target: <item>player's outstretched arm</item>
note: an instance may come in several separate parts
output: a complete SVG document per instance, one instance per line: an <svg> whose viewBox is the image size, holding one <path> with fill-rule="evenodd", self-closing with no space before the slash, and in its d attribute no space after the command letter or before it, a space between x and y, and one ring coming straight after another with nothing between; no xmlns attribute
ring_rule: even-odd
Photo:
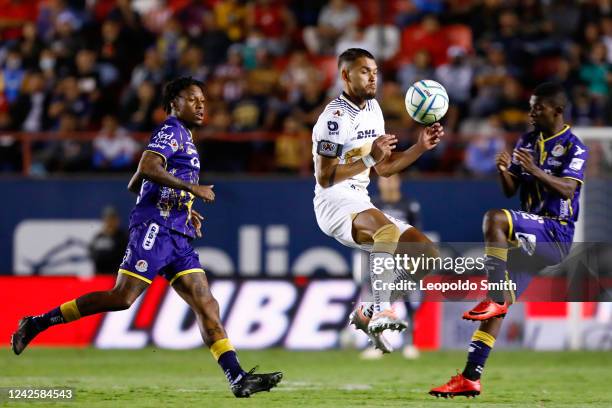
<svg viewBox="0 0 612 408"><path fill-rule="evenodd" d="M393 153L387 158L383 160L375 166L376 173L381 176L386 177L401 172L417 160L423 153L436 147L444 135L443 127L438 122L422 131L417 142L408 149L402 152L397 152Z"/></svg>
<svg viewBox="0 0 612 408"><path fill-rule="evenodd" d="M137 184L139 179L147 179L162 186L186 191L191 193L207 202L214 201L215 196L211 186L200 185L188 183L170 174L164 167L164 160L162 156L158 154L148 151L144 151L136 172L130 181L128 188L132 192L133 184Z"/></svg>
<svg viewBox="0 0 612 408"><path fill-rule="evenodd" d="M520 180L513 175L509 170L511 163L511 157L506 151L502 151L496 155L495 160L496 167L497 167L501 185L504 193L506 197L511 197L515 194L518 189L520 182Z"/></svg>
<svg viewBox="0 0 612 408"><path fill-rule="evenodd" d="M565 199L571 199L573 196L578 185L578 181L572 178L558 177L547 173L537 166L530 151L526 149L521 148L514 151L514 156L525 172L533 175L537 180L541 182L550 190L555 192Z"/></svg>
<svg viewBox="0 0 612 408"><path fill-rule="evenodd" d="M327 188L356 175L388 157L396 146L397 140L394 135L384 135L379 137L373 142L370 154L361 160L340 165L338 157L329 157L319 154L315 162L315 175L318 183L322 188Z"/></svg>

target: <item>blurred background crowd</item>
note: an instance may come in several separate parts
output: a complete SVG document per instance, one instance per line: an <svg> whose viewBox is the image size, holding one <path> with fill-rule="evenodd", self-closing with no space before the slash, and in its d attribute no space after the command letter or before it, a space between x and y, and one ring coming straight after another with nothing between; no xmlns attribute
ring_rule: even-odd
<svg viewBox="0 0 612 408"><path fill-rule="evenodd" d="M534 84L549 80L562 82L571 100L566 119L576 126L612 126L612 111L609 94L612 83L612 0L382 0L378 1L318 0L305 1L271 0L0 0L0 171L41 175L59 172L120 172L134 169L149 132L166 117L160 106L160 94L165 80L184 74L206 82L207 124L196 134L204 171L261 173L274 172L311 174L310 131L324 105L341 91L336 72L336 56L349 46L369 49L377 58L380 69L379 101L384 112L388 133L399 135L402 149L414 142L417 127L404 111L404 92L415 80L428 78L442 82L450 95L451 107L444 122L448 136L441 146L421 159L411 171L485 175L494 171L492 157L527 128L528 99Z"/></svg>

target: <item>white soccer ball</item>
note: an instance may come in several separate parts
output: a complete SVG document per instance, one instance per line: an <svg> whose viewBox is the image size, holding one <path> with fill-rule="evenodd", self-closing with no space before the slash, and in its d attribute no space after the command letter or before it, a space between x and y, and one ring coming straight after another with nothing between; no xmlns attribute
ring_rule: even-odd
<svg viewBox="0 0 612 408"><path fill-rule="evenodd" d="M405 103L406 109L410 116L417 122L427 126L439 121L447 112L449 105L449 100L448 95L444 87L438 82L431 80L421 80L414 83L408 90L405 97Z"/></svg>

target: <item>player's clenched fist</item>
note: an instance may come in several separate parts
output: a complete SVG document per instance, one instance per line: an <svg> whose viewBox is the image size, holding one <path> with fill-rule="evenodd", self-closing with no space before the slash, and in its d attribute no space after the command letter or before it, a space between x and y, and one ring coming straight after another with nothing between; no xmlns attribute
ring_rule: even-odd
<svg viewBox="0 0 612 408"><path fill-rule="evenodd" d="M509 167L511 163L511 157L508 152L504 151L502 151L495 156L495 164L499 171L506 171Z"/></svg>
<svg viewBox="0 0 612 408"><path fill-rule="evenodd" d="M434 123L433 125L426 127L424 131L422 131L417 142L424 150L430 150L437 146L440 143L441 139L444 135L444 130L442 126L438 123Z"/></svg>
<svg viewBox="0 0 612 408"><path fill-rule="evenodd" d="M210 202L214 201L215 197L213 190L214 185L192 185L190 192L197 197L202 198L206 202Z"/></svg>
<svg viewBox="0 0 612 408"><path fill-rule="evenodd" d="M395 135L383 135L374 140L371 150L370 154L374 159L377 163L391 155L392 150L395 149L397 143L397 139Z"/></svg>

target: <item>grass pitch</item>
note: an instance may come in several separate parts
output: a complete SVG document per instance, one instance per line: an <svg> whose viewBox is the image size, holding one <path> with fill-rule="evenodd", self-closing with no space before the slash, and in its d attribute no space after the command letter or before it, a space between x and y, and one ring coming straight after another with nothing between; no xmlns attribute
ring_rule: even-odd
<svg viewBox="0 0 612 408"><path fill-rule="evenodd" d="M283 370L284 378L280 385L269 393L260 393L249 399L238 400L233 397L222 373L206 349L183 351L160 350L151 348L133 351L115 350L30 348L18 357L5 347L0 350L0 387L74 387L75 398L74 402L36 402L37 406L96 407L264 407L372 407L391 406L414 407L476 407L483 406L506 407L612 407L612 352L569 352L495 351L489 360L483 381L483 394L475 399L456 398L452 400L437 399L426 394L431 386L441 385L464 364L465 352L440 352L425 353L416 361L405 361L398 352L377 361L360 361L357 351L296 352L277 350L238 352L245 370L259 363L260 371ZM3 399L0 405L22 407L31 403L9 402Z"/></svg>

